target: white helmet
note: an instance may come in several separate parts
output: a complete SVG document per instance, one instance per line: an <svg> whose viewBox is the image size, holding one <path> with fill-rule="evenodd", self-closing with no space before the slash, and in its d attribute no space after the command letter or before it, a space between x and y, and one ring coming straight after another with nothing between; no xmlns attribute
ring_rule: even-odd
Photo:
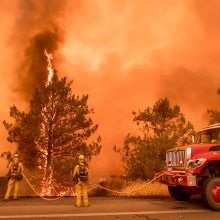
<svg viewBox="0 0 220 220"><path fill-rule="evenodd" d="M19 156L16 152L13 156L13 158L17 158L16 157L18 158Z"/></svg>
<svg viewBox="0 0 220 220"><path fill-rule="evenodd" d="M82 155L79 155L79 160L85 160L85 159L84 155L80 154Z"/></svg>

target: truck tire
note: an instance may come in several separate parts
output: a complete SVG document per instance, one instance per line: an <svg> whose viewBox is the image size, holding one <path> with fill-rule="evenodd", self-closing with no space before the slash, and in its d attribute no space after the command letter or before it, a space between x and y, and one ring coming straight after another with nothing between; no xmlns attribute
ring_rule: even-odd
<svg viewBox="0 0 220 220"><path fill-rule="evenodd" d="M202 186L201 195L203 202L207 204L206 196L205 193L207 184L209 180L209 178L208 178L203 182Z"/></svg>
<svg viewBox="0 0 220 220"><path fill-rule="evenodd" d="M204 185L203 194L205 198L205 200L211 209L215 210L216 211L220 211L220 177L211 177L213 178L209 178L207 182Z"/></svg>
<svg viewBox="0 0 220 220"><path fill-rule="evenodd" d="M173 199L174 198L175 200L182 201L186 201L190 199L191 198L191 194L185 193L183 189L183 187L179 186L168 186L168 189L169 193Z"/></svg>

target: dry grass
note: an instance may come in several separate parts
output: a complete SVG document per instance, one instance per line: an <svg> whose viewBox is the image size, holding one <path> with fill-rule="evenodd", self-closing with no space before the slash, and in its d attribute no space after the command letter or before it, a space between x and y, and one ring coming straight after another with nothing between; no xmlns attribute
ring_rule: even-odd
<svg viewBox="0 0 220 220"><path fill-rule="evenodd" d="M167 196L169 195L168 191L167 186L158 182L155 182L151 183L145 187L144 186L148 183L145 181L135 181L127 184L121 191L126 192L130 192L135 191L137 192L132 193L130 194L126 194L124 195L131 196ZM140 190L138 190L139 188ZM137 189L138 191L136 191ZM145 188L142 188L143 187Z"/></svg>
<svg viewBox="0 0 220 220"><path fill-rule="evenodd" d="M120 177L116 176L112 176L99 183L102 187L106 188L104 189L100 188L96 186L96 187L91 188L90 193L90 195L97 196L113 196L111 195L118 196L169 196L167 185L161 183L157 181L150 183L148 183L148 181L139 180L133 181L127 181L124 179ZM120 193L113 192L116 191Z"/></svg>

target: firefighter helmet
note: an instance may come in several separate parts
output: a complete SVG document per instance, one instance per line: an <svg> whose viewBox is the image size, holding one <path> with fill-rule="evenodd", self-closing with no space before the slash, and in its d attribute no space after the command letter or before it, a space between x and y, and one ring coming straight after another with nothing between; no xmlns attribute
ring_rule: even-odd
<svg viewBox="0 0 220 220"><path fill-rule="evenodd" d="M18 158L19 156L16 152L13 156L13 158Z"/></svg>
<svg viewBox="0 0 220 220"><path fill-rule="evenodd" d="M82 155L79 155L79 160L85 160L85 159L84 155L80 154Z"/></svg>

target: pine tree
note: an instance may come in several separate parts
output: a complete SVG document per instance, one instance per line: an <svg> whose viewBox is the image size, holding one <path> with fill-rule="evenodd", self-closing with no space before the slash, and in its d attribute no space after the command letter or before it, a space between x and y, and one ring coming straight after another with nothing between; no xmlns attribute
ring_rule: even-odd
<svg viewBox="0 0 220 220"><path fill-rule="evenodd" d="M165 163L165 158L166 150L173 147L178 146L182 146L191 142L194 131L193 125L185 119L184 115L180 111L179 105L171 106L168 98L164 98L157 101L152 108L148 107L143 111L133 112L134 118L134 122L136 122L139 131L139 135L133 135L129 134L125 137L123 146L118 148L119 147L114 147L115 151L121 154L123 166L128 177L132 179L141 179L152 178L155 172L162 170Z"/></svg>
<svg viewBox="0 0 220 220"><path fill-rule="evenodd" d="M26 168L33 171L37 170L43 180L43 194L47 195L56 194L57 188L61 187L62 183L69 180L71 168L75 165L79 154L84 154L89 161L93 155L99 154L101 147L100 143L102 138L98 137L95 141L90 141L92 135L97 131L98 125L94 124L90 116L94 111L87 106L88 95L83 95L80 97L73 94L71 87L72 82L67 82L66 78L59 79L56 73L49 84L35 90L34 94L30 102L29 112L23 112L18 110L16 106L12 106L10 109L10 116L15 119L15 123L10 123L3 121L4 125L8 131L8 141L18 143L18 150Z"/></svg>

